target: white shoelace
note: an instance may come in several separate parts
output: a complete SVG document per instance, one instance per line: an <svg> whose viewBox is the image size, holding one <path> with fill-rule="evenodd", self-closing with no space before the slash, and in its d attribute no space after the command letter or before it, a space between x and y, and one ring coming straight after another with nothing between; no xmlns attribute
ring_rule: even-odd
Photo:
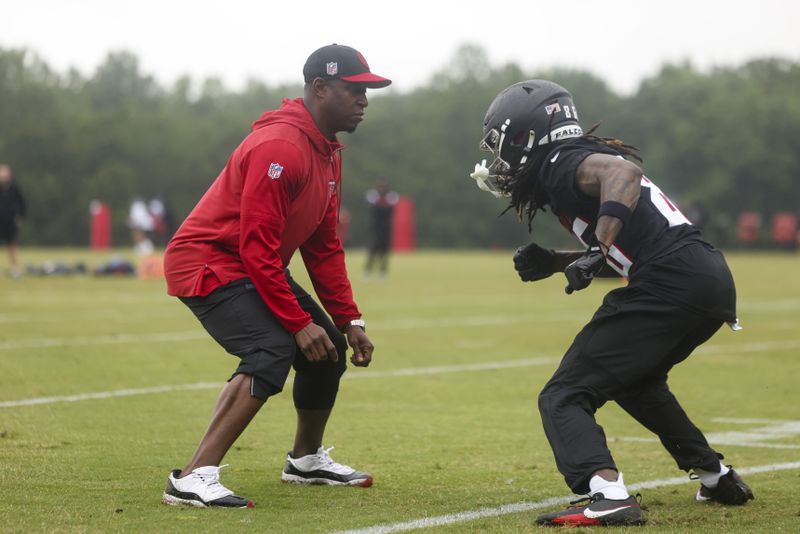
<svg viewBox="0 0 800 534"><path fill-rule="evenodd" d="M323 448L321 453L318 454L318 457L323 467L329 470L339 473L349 473L354 471L351 467L337 463L330 457L329 452L334 449L334 445L326 449Z"/></svg>
<svg viewBox="0 0 800 534"><path fill-rule="evenodd" d="M220 466L214 471L210 473L204 473L192 472L203 483L208 494L208 497L203 497L207 500L213 500L217 498L221 498L232 494L234 493L219 482L220 477L219 472L222 468L230 466L228 463Z"/></svg>

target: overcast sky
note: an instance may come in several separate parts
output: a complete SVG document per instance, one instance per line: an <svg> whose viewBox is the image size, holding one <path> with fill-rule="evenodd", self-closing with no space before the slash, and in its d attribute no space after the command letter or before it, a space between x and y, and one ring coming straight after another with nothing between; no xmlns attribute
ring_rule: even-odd
<svg viewBox="0 0 800 534"><path fill-rule="evenodd" d="M800 61L800 2L789 0L671 0L667 1L601 0L542 1L538 0L417 0L393 1L371 0L195 1L175 0L0 0L0 48L31 48L60 73L73 66L88 76L111 50L128 50L138 55L143 70L167 86L183 74L198 79L213 76L221 78L229 89L239 89L249 77L271 84L301 82L302 65L311 51L332 41L360 49L375 72L395 80L395 89L408 90L427 82L431 74L444 67L461 43L482 45L494 65L513 61L527 70L558 66L587 69L608 82L615 91L631 92L642 78L655 74L662 63L689 60L699 68L737 65L754 57L776 56Z"/></svg>

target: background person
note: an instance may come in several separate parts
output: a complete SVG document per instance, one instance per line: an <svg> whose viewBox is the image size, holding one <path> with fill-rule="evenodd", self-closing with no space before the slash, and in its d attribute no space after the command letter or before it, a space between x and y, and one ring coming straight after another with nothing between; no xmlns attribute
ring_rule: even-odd
<svg viewBox="0 0 800 534"><path fill-rule="evenodd" d="M392 219L395 207L399 199L399 195L390 189L388 182L384 181L378 181L374 189L369 190L366 194L366 199L369 205L370 224L369 228L370 232L367 259L364 272L367 277L371 276L373 269L377 263L379 277L385 277L387 273L392 232Z"/></svg>
<svg viewBox="0 0 800 534"><path fill-rule="evenodd" d="M171 211L163 197L153 197L147 204L147 209L153 219L153 233L154 237L157 241L158 246L163 246L167 244L172 237L174 230L174 225Z"/></svg>
<svg viewBox="0 0 800 534"><path fill-rule="evenodd" d="M0 164L0 242L6 245L8 253L10 275L14 278L18 278L21 274L18 263L17 254L17 244L19 225L26 212L25 202L20 190L14 182L10 166L6 164Z"/></svg>
<svg viewBox="0 0 800 534"><path fill-rule="evenodd" d="M169 294L178 296L196 315L208 332L230 353L240 357L239 365L221 394L207 430L189 464L170 473L162 502L173 505L251 507L252 501L237 496L219 483L219 463L235 441L269 397L281 392L291 366L296 369L293 396L298 418L295 441L281 476L282 481L307 484L371 486L372 476L333 461L321 443L345 367L347 344L353 348L352 364L366 367L372 359L373 346L365 332L361 314L354 300L336 227L341 185L341 146L335 133L355 131L368 106L367 88L387 87L392 81L371 73L362 54L347 46L329 44L311 54L303 69L305 84L303 98L284 100L280 109L265 113L231 156L225 168L179 228L165 252L165 270ZM325 312L291 277L286 268L298 247Z"/></svg>
<svg viewBox="0 0 800 534"><path fill-rule="evenodd" d="M590 495L588 500L567 510L540 515L536 523L548 525L604 525L645 523L645 517L636 498L630 495L593 414L606 402L612 399L640 423L657 435L680 469L696 473L702 483L696 500L711 500L726 504L743 504L754 495L733 469L721 464L722 455L711 448L702 432L691 422L667 385L667 373L727 322L737 325L734 281L724 259L639 167L623 157L638 157L635 149L615 139L600 138L582 131L570 93L557 84L543 80L530 80L507 87L491 104L484 119L482 148L492 153L492 162L478 164L472 176L481 188L510 201L510 206L531 225L538 210L548 207L566 229L575 235L586 249L578 252L556 252L532 243L516 252L513 263L523 281L536 281L563 271L567 279L567 293L586 288L596 276L628 276L628 285L609 292L598 310L569 347L560 365L539 396L541 418L558 467L573 492ZM709 376L709 385L717 386Z"/></svg>
<svg viewBox="0 0 800 534"><path fill-rule="evenodd" d="M154 245L151 238L155 229L155 220L144 199L137 197L132 201L129 211L128 223L131 230L132 240L135 252L141 256L152 254L154 251Z"/></svg>

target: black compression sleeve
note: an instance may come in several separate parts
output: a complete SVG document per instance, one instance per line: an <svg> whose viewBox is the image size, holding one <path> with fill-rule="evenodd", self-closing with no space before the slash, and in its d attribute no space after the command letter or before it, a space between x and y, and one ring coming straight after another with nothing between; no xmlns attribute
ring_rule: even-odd
<svg viewBox="0 0 800 534"><path fill-rule="evenodd" d="M602 203L598 212L598 218L605 215L617 218L625 225L632 215L631 209L619 202L615 201L606 201Z"/></svg>

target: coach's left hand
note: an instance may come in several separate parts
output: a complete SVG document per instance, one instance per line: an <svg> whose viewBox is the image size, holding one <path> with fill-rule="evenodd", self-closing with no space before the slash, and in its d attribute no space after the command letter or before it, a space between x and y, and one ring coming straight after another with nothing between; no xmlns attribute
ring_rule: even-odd
<svg viewBox="0 0 800 534"><path fill-rule="evenodd" d="M366 367L371 363L374 346L367 336L364 330L358 326L350 326L346 332L346 336L348 343L352 348L354 352L351 357L351 361L355 366Z"/></svg>

